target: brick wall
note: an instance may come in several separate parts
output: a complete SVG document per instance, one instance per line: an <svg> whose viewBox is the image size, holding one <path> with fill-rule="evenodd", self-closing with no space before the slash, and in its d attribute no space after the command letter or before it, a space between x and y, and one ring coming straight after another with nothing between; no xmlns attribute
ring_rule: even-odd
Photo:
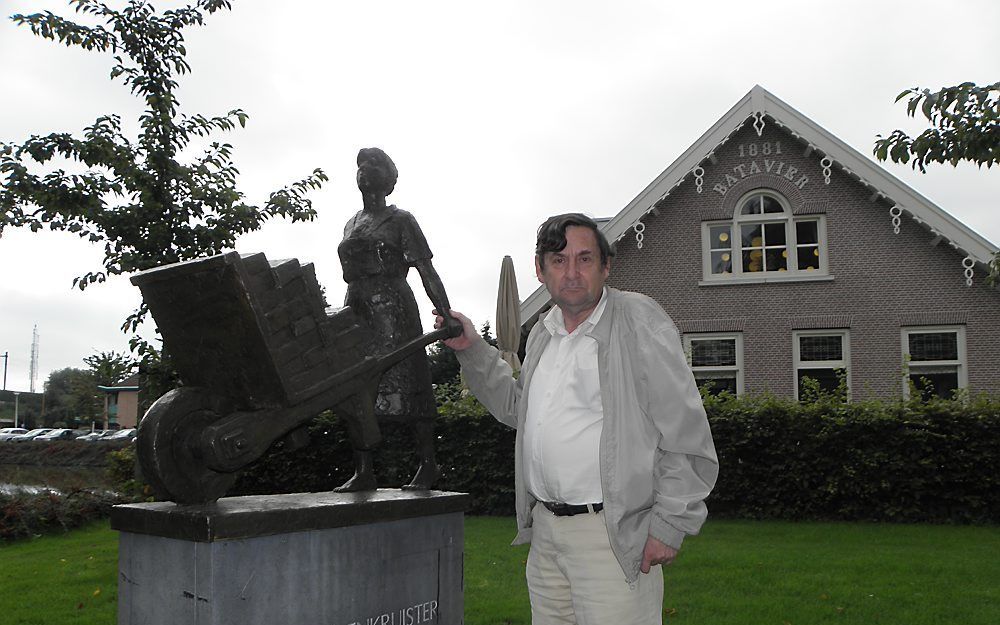
<svg viewBox="0 0 1000 625"><path fill-rule="evenodd" d="M705 331L742 327L744 344L744 384L749 393L768 391L784 396L794 395L792 331L799 328L847 328L850 332L850 379L852 398L900 397L903 361L900 332L905 325L965 325L969 390L1000 393L1000 292L986 286L984 273L977 269L974 287L966 287L961 255L944 242L931 247L932 234L904 215L899 235L893 234L888 202L871 200L873 192L835 167L828 185L824 182L819 153L806 154L807 147L770 121L760 138L749 123L716 151L717 163L705 163L704 188L699 195L691 175L661 203L658 215L646 215L643 249L637 249L634 233L630 230L618 244L609 282L614 287L646 293L658 301L682 329ZM701 222L731 218L736 199L757 187L771 188L787 198L795 214L825 214L830 280L758 284L703 284ZM782 154L769 157L797 170L791 180L763 171L763 155L750 158L748 146L781 143ZM748 173L750 160L756 160L762 173ZM713 188L717 183L730 188L724 196ZM739 156L739 144L744 144L744 157Z"/></svg>

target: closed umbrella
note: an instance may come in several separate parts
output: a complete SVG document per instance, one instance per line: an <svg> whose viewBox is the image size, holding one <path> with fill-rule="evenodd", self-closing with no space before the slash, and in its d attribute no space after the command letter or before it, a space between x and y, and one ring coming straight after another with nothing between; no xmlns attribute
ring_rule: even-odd
<svg viewBox="0 0 1000 625"><path fill-rule="evenodd" d="M516 373L520 367L520 361L517 354L520 343L521 328L520 311L520 303L512 258L508 255L504 257L501 268L496 313L496 328L498 344L503 359L510 364Z"/></svg>

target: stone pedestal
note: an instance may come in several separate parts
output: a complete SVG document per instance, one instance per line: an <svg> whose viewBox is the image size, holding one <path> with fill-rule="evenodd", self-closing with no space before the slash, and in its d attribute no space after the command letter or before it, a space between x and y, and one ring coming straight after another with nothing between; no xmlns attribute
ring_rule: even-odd
<svg viewBox="0 0 1000 625"><path fill-rule="evenodd" d="M118 625L460 625L463 621L463 513L469 502L468 495L435 491L419 493L392 490L353 494L319 493L226 498L205 506L158 503L117 506L112 513L112 527L120 532Z"/></svg>

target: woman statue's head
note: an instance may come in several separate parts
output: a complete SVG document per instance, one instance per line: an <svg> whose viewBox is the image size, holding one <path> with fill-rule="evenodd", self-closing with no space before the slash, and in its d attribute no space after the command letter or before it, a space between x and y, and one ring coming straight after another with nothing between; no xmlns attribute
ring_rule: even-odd
<svg viewBox="0 0 1000 625"><path fill-rule="evenodd" d="M393 190L398 177L398 172L396 166L387 154L381 149L372 147L360 149L357 158L358 171L356 176L359 189L363 192L368 191L383 191L388 196Z"/></svg>

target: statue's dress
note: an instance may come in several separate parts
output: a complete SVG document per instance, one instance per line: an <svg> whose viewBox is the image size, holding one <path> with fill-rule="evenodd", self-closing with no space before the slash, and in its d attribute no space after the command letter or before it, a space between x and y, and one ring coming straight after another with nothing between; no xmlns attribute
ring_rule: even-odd
<svg viewBox="0 0 1000 625"><path fill-rule="evenodd" d="M421 230L411 213L389 205L384 211L371 216L360 211L345 225L344 236L338 248L344 278L348 285L345 301L369 326L376 335L368 352L380 357L423 333L416 302L406 279L409 269L419 261L432 259L432 254ZM375 412L379 418L416 420L433 419L436 412L429 368L426 354L422 351L390 368L381 378Z"/></svg>

